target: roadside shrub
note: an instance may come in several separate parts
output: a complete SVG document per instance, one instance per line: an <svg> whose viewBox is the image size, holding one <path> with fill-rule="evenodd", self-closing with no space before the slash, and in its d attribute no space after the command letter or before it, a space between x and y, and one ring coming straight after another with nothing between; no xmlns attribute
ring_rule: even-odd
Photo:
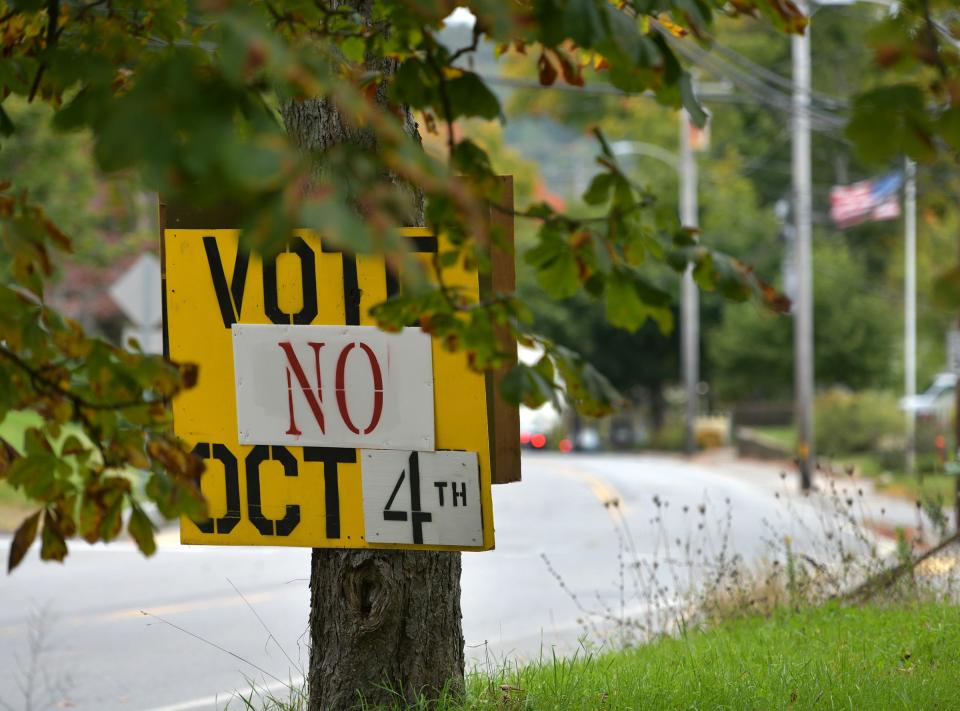
<svg viewBox="0 0 960 711"><path fill-rule="evenodd" d="M833 389L818 396L815 402L815 427L818 452L827 456L838 456L882 450L889 453L902 452L904 448L905 419L895 396L889 393L874 391L853 392L842 389Z"/></svg>
<svg viewBox="0 0 960 711"><path fill-rule="evenodd" d="M681 416L675 415L671 413L667 417L663 425L655 432L650 441L650 448L655 450L670 451L682 451L684 448L684 422Z"/></svg>
<svg viewBox="0 0 960 711"><path fill-rule="evenodd" d="M943 437L944 451L953 451L953 446L955 426L953 420L941 421L933 417L917 417L915 434L917 453L935 455L939 458L940 451L936 445L938 437Z"/></svg>

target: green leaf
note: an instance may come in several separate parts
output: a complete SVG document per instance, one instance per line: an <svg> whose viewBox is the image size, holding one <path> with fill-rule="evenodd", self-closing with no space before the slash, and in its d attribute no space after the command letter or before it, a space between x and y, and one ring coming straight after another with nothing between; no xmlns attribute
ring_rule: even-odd
<svg viewBox="0 0 960 711"><path fill-rule="evenodd" d="M610 271L612 265L612 261L608 243L598 234L591 232L590 235L591 254L592 258L591 266L596 271L604 274Z"/></svg>
<svg viewBox="0 0 960 711"><path fill-rule="evenodd" d="M595 0L569 0L564 11L564 24L567 35L578 45L585 48L589 48L606 36L606 30L599 5L607 5L606 0L599 3Z"/></svg>
<svg viewBox="0 0 960 711"><path fill-rule="evenodd" d="M340 49L346 58L356 63L361 63L365 60L366 45L365 41L359 37L348 37L339 44Z"/></svg>
<svg viewBox="0 0 960 711"><path fill-rule="evenodd" d="M4 108L2 104L0 104L0 135L7 137L11 136L15 131L15 126Z"/></svg>
<svg viewBox="0 0 960 711"><path fill-rule="evenodd" d="M944 140L952 146L954 150L960 150L960 107L953 106L941 114L938 118L936 124L936 129Z"/></svg>
<svg viewBox="0 0 960 711"><path fill-rule="evenodd" d="M602 273L598 272L591 275L584 281L583 286L586 292L595 298L599 298L604 292L606 284L606 276Z"/></svg>
<svg viewBox="0 0 960 711"><path fill-rule="evenodd" d="M866 161L882 163L906 154L919 161L931 159L935 152L932 135L933 126L925 108L926 104L925 94L919 86L912 84L898 84L878 88L861 94L854 99L851 118L846 129L846 135L854 142L857 153Z"/></svg>
<svg viewBox="0 0 960 711"><path fill-rule="evenodd" d="M680 77L679 82L680 95L683 107L685 108L693 124L699 128L703 128L706 124L708 116L703 109L696 96L694 90L691 76L688 72L684 71Z"/></svg>
<svg viewBox="0 0 960 711"><path fill-rule="evenodd" d="M35 12L46 6L47 4L46 0L16 0L11 3L16 10L20 12Z"/></svg>
<svg viewBox="0 0 960 711"><path fill-rule="evenodd" d="M100 538L104 541L110 541L117 537L122 529L122 519L124 498L120 492L111 492L104 498L109 502L99 527Z"/></svg>
<svg viewBox="0 0 960 711"><path fill-rule="evenodd" d="M393 78L391 86L391 93L394 100L415 108L425 108L433 105L436 100L436 88L438 81L430 68L423 62L415 58L407 58L400 66Z"/></svg>
<svg viewBox="0 0 960 711"><path fill-rule="evenodd" d="M648 316L646 308L640 299L629 277L621 270L615 270L607 280L605 290L607 319L613 325L631 331L637 330L646 320Z"/></svg>
<svg viewBox="0 0 960 711"><path fill-rule="evenodd" d="M454 266L460 259L460 254L459 250L451 249L453 250L445 250L440 252L437 257L439 263L442 268L449 268Z"/></svg>
<svg viewBox="0 0 960 711"><path fill-rule="evenodd" d="M700 288L706 291L713 291L716 287L716 275L712 253L706 250L701 258L696 262L693 271L693 276L695 281Z"/></svg>
<svg viewBox="0 0 960 711"><path fill-rule="evenodd" d="M546 293L556 298L565 298L573 295L578 291L580 283L577 260L569 249L563 249L556 257L545 264L538 270L537 277L538 283Z"/></svg>
<svg viewBox="0 0 960 711"><path fill-rule="evenodd" d="M539 365L534 368L522 363L517 363L502 379L500 385L500 393L507 402L524 405L535 409L554 399L555 384L544 375L545 369Z"/></svg>
<svg viewBox="0 0 960 711"><path fill-rule="evenodd" d="M480 146L468 139L462 139L455 145L452 156L453 163L457 170L468 176L487 176L492 175L493 171L488 154Z"/></svg>
<svg viewBox="0 0 960 711"><path fill-rule="evenodd" d="M149 518L138 505L133 504L129 522L128 523L128 531L137 544L142 553L147 556L153 555L156 550L156 544L154 534L155 528L152 522Z"/></svg>
<svg viewBox="0 0 960 711"><path fill-rule="evenodd" d="M456 118L462 116L476 116L488 119L494 119L501 116L501 109L499 101L496 96L476 73L470 72L465 73L447 82L446 89L451 111L451 118Z"/></svg>
<svg viewBox="0 0 960 711"><path fill-rule="evenodd" d="M56 519L49 509L44 510L43 526L41 538L41 559L47 561L52 560L61 561L67 556L67 548L64 536L60 529Z"/></svg>
<svg viewBox="0 0 960 711"><path fill-rule="evenodd" d="M609 198L610 191L614 184L615 180L615 176L607 171L594 176L583 197L584 202L591 205L599 205L605 203Z"/></svg>
<svg viewBox="0 0 960 711"><path fill-rule="evenodd" d="M672 0L676 9L678 16L682 16L689 24L697 29L699 34L708 26L711 21L711 8L705 3L699 2L696 0Z"/></svg>
<svg viewBox="0 0 960 711"><path fill-rule="evenodd" d="M939 274L934 280L933 289L933 299L935 304L939 307L945 310L955 310L960 308L960 266L954 266L948 270Z"/></svg>
<svg viewBox="0 0 960 711"><path fill-rule="evenodd" d="M644 38L639 29L637 20L629 16L622 10L607 2L603 2L605 15L609 28L609 33L605 41L598 48L602 54L611 55L616 64L636 65L643 67L653 66L659 58L659 53L647 53L653 45L646 43Z"/></svg>
<svg viewBox="0 0 960 711"><path fill-rule="evenodd" d="M20 563L23 559L36 537L39 522L42 509L27 517L21 524L14 534L10 547L8 561L8 574L14 570Z"/></svg>
<svg viewBox="0 0 960 711"><path fill-rule="evenodd" d="M88 494L83 500L80 511L79 522L79 532L81 537L89 543L93 543L99 540L100 536L100 527L103 521L105 510L104 503L100 497Z"/></svg>
<svg viewBox="0 0 960 711"><path fill-rule="evenodd" d="M565 397L578 411L589 416L601 416L610 413L614 407L622 403L624 399L611 384L607 378L576 352L560 346L554 346L551 351L560 377L565 386Z"/></svg>
<svg viewBox="0 0 960 711"><path fill-rule="evenodd" d="M732 301L745 301L754 295L754 289L748 274L743 271L743 265L727 256L714 253L713 260L715 278L718 290L726 298Z"/></svg>
<svg viewBox="0 0 960 711"><path fill-rule="evenodd" d="M69 472L69 467L54 454L41 452L20 457L13 462L7 474L7 479L11 485L21 488L26 495L35 500L42 501L52 501L59 497L65 491L65 482L58 476Z"/></svg>
<svg viewBox="0 0 960 711"><path fill-rule="evenodd" d="M664 333L670 331L673 326L673 316L670 308L671 300L669 294L651 284L632 271L620 268L612 271L607 281L605 295L607 318L611 324L629 331L635 331L649 318L653 318Z"/></svg>
<svg viewBox="0 0 960 711"><path fill-rule="evenodd" d="M543 355L534 366L534 370L540 374L548 383L553 383L555 379L555 371L552 360L546 355Z"/></svg>

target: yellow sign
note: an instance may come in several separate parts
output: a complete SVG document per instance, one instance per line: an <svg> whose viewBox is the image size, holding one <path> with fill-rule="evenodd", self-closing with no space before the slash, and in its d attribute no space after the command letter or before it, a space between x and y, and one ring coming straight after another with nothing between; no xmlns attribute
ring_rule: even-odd
<svg viewBox="0 0 960 711"><path fill-rule="evenodd" d="M464 353L449 353L433 338L431 344L435 430L435 453L283 445L239 444L234 352L234 324L274 324L280 326L375 325L368 310L398 288L380 256L325 251L318 235L304 231L293 236L286 252L269 261L239 252L237 230L166 229L164 233L165 344L171 360L199 364L198 386L179 395L173 402L175 430L207 464L200 486L210 505L211 520L197 524L185 518L181 521L181 542L191 544L234 545L272 545L351 548L410 548L484 550L494 547L491 492L491 444L486 377L469 369ZM425 230L416 228L401 231L429 273L438 241ZM444 280L479 295L478 274L459 265L444 270ZM477 514L475 535L444 536L453 515L461 516L469 508ZM442 455L449 457L464 475L445 478L439 473L445 465ZM374 536L365 526L365 515L384 519ZM379 485L367 485L364 471L378 473ZM386 501L364 501L364 491L375 492ZM390 543L407 539L389 530L410 530L410 543Z"/></svg>

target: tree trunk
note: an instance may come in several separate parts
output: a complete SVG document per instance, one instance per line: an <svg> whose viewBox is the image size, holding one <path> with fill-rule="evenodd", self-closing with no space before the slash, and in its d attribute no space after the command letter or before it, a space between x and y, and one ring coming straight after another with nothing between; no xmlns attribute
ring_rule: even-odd
<svg viewBox="0 0 960 711"><path fill-rule="evenodd" d="M462 692L464 661L460 600L461 561L459 552L397 551L313 549L311 569L310 657L308 679L310 711L351 709L364 702L372 706L396 704L399 694L409 702L420 694L433 699L444 687L455 693ZM347 127L335 107L323 99L289 103L281 109L287 130L302 149L318 156L333 146L348 143L376 149L373 135ZM423 197L414 185L412 192L413 214L423 219ZM420 137L411 113L406 111L406 124L410 134ZM383 64L376 68L390 72L396 67ZM366 3L356 2L357 8L364 13ZM322 161L316 175L322 176Z"/></svg>
<svg viewBox="0 0 960 711"><path fill-rule="evenodd" d="M310 711L352 709L362 700L373 706L395 704L399 694L409 702L421 694L434 699L445 685L454 693L462 692L464 659L460 604L460 554L453 552L341 550L314 549L312 558L310 631L311 641L308 684Z"/></svg>

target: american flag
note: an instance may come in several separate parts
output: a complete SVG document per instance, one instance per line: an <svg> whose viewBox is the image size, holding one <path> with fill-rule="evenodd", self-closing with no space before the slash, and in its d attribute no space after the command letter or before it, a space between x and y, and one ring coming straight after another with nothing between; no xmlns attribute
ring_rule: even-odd
<svg viewBox="0 0 960 711"><path fill-rule="evenodd" d="M898 194L904 178L900 172L895 171L874 179L858 182L848 186L833 186L830 195L832 220L838 228L842 229L856 225L866 221L879 221L896 219L901 215Z"/></svg>

